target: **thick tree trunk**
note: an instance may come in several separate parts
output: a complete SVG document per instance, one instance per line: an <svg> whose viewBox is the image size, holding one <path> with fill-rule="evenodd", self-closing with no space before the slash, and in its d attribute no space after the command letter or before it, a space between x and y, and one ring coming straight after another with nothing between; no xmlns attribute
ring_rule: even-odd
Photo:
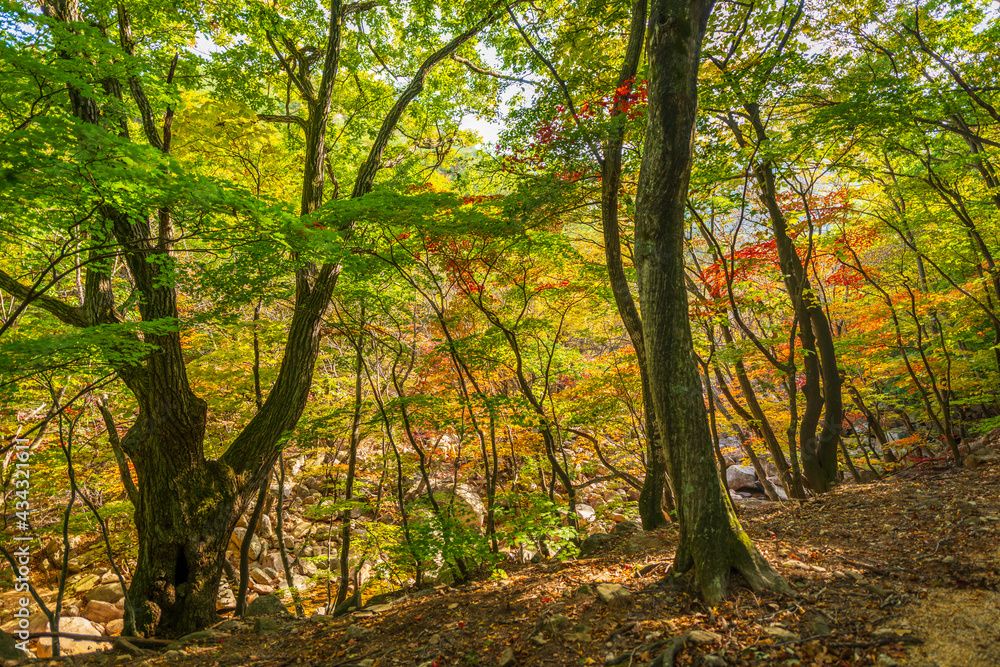
<svg viewBox="0 0 1000 667"><path fill-rule="evenodd" d="M215 605L222 573L224 553L241 510L235 476L226 465L212 461L190 461L167 453L171 448L162 447L162 436L153 433L142 445L144 456L133 457L137 470L140 503L136 509L139 549L137 566L128 594L135 611L135 633L141 635L179 636L216 622ZM201 440L187 444L192 449L201 449Z"/></svg>
<svg viewBox="0 0 1000 667"><path fill-rule="evenodd" d="M767 564L745 534L727 498L716 467L696 359L693 350L684 273L685 209L692 154L697 101L697 75L701 44L712 5L711 0L653 0L650 14L648 48L650 72L649 102L643 160L638 184L636 250L639 273L639 291L653 404L666 449L669 472L676 492L675 499L680 526L680 542L675 562L678 572L694 567L698 587L707 602L715 603L725 594L732 570L739 570L754 589L770 588L788 590L786 582Z"/></svg>

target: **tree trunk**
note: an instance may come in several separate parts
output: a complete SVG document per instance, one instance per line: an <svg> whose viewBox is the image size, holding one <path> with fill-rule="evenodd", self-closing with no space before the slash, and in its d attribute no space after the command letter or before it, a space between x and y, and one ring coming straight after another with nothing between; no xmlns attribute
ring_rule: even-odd
<svg viewBox="0 0 1000 667"><path fill-rule="evenodd" d="M175 457L157 454L163 450L154 445L149 447L145 457L133 457L139 480L140 502L136 510L139 550L137 564L128 594L135 611L135 633L141 635L179 636L216 622L215 607L227 545L240 513L235 475L228 467L210 460L187 465Z"/></svg>
<svg viewBox="0 0 1000 667"><path fill-rule="evenodd" d="M648 48L650 78L649 101L643 159L638 183L636 251L639 274L639 291L653 404L664 442L680 526L680 541L674 567L681 572L694 567L697 584L705 600L713 605L725 595L732 570L739 570L754 589L790 589L752 544L731 507L716 468L699 374L693 349L684 276L685 209L690 172L697 105L697 77L701 44L712 5L712 0L653 0L649 19Z"/></svg>

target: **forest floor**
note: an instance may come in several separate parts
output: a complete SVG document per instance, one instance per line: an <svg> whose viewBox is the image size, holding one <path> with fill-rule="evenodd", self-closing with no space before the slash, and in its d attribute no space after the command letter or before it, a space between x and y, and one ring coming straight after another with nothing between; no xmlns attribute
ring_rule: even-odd
<svg viewBox="0 0 1000 667"><path fill-rule="evenodd" d="M846 484L813 501L776 504L758 501L741 503L741 519L759 548L797 590L795 596L753 592L736 579L730 597L716 609L707 609L687 587L688 581L665 577L676 545L675 531L619 533L589 557L573 561L504 566L507 575L455 588L445 586L339 618L318 617L256 624L224 623L227 630L170 650L129 655L116 652L75 656L58 664L97 665L276 666L299 665L349 666L580 665L653 665L665 653L678 665L905 665L948 667L1000 666L1000 466L995 461L969 469L933 459L903 470L880 482L866 485ZM596 595L597 584L618 584L630 593L607 604ZM33 659L32 665L60 662Z"/></svg>

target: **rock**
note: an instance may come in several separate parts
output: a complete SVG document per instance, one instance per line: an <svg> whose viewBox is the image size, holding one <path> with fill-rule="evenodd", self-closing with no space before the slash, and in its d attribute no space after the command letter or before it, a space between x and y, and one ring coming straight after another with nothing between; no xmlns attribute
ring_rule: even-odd
<svg viewBox="0 0 1000 667"><path fill-rule="evenodd" d="M858 469L858 475L860 479L860 483L864 484L873 483L879 481L879 475L875 472L871 470L867 469Z"/></svg>
<svg viewBox="0 0 1000 667"><path fill-rule="evenodd" d="M308 560L300 560L296 568L299 574L309 577L316 575L318 571L318 567L315 562Z"/></svg>
<svg viewBox="0 0 1000 667"><path fill-rule="evenodd" d="M612 530L612 534L617 535L627 535L642 532L642 527L638 524L632 521L623 521L616 524Z"/></svg>
<svg viewBox="0 0 1000 667"><path fill-rule="evenodd" d="M92 589L100 583L100 576L93 574L84 574L72 584L71 590L73 594L80 595Z"/></svg>
<svg viewBox="0 0 1000 667"><path fill-rule="evenodd" d="M123 618L123 610L118 609L114 604L97 600L91 600L82 611L81 616L96 623L106 624L109 621Z"/></svg>
<svg viewBox="0 0 1000 667"><path fill-rule="evenodd" d="M286 617L291 615L279 598L275 595L264 595L256 598L247 606L246 613L246 617L267 616L271 616Z"/></svg>
<svg viewBox="0 0 1000 667"><path fill-rule="evenodd" d="M283 564L281 560L280 553L276 551L271 551L260 559L260 565L265 568L270 568L278 572L283 572Z"/></svg>
<svg viewBox="0 0 1000 667"><path fill-rule="evenodd" d="M896 660L888 655L883 653L880 653L877 658L875 663L877 667L896 667L898 664Z"/></svg>
<svg viewBox="0 0 1000 667"><path fill-rule="evenodd" d="M724 658L714 654L703 654L701 664L705 667L727 667L728 663Z"/></svg>
<svg viewBox="0 0 1000 667"><path fill-rule="evenodd" d="M229 634L218 630L207 629L190 633L179 638L168 645L166 650L179 650L184 646L190 643L197 642L203 640L218 640L229 636Z"/></svg>
<svg viewBox="0 0 1000 667"><path fill-rule="evenodd" d="M811 621L810 625L811 631L813 635L822 636L829 636L831 633L831 629L827 622L821 616L818 615Z"/></svg>
<svg viewBox="0 0 1000 667"><path fill-rule="evenodd" d="M617 584L598 584L595 591L598 600L611 606L615 606L626 603L631 600L631 593L621 585Z"/></svg>
<svg viewBox="0 0 1000 667"><path fill-rule="evenodd" d="M592 638L589 632L589 627L585 625L581 624L574 627L572 631L564 633L564 638L570 641L591 642Z"/></svg>
<svg viewBox="0 0 1000 667"><path fill-rule="evenodd" d="M255 634L260 635L266 634L277 630L279 626L278 622L274 617L266 616L259 616L255 618L254 623L253 630Z"/></svg>
<svg viewBox="0 0 1000 667"><path fill-rule="evenodd" d="M348 597L342 602L334 606L332 610L328 610L329 615L336 617L347 614L351 611L361 608L361 597L359 592L356 592L349 597Z"/></svg>
<svg viewBox="0 0 1000 667"><path fill-rule="evenodd" d="M508 646L501 654L498 663L499 667L510 667L515 664L514 648Z"/></svg>
<svg viewBox="0 0 1000 667"><path fill-rule="evenodd" d="M291 529L291 536L297 539L304 539L312 530L313 523L307 521L300 521ZM289 548L287 544L285 548Z"/></svg>
<svg viewBox="0 0 1000 667"><path fill-rule="evenodd" d="M779 642L788 642L797 641L800 639L799 635L779 626L774 625L763 628L764 634Z"/></svg>
<svg viewBox="0 0 1000 667"><path fill-rule="evenodd" d="M145 651L137 647L125 638L118 637L112 645L112 650L115 652L135 656L145 655Z"/></svg>
<svg viewBox="0 0 1000 667"><path fill-rule="evenodd" d="M767 477L767 479L771 484L777 495L779 500L785 501L790 500L783 486L782 481L777 475Z"/></svg>
<svg viewBox="0 0 1000 667"><path fill-rule="evenodd" d="M61 618L59 622L59 629L61 633L86 635L97 637L103 636L101 630L90 620L80 617L71 617L69 618ZM109 647L107 643L83 640L75 640L60 638L60 645L61 655L71 655L105 650ZM36 653L37 657L51 657L52 653L51 638L39 638ZM46 632L49 627L46 623Z"/></svg>
<svg viewBox="0 0 1000 667"><path fill-rule="evenodd" d="M727 487L733 490L738 490L742 488L756 488L758 481L755 470L752 466L732 466L726 469L726 477Z"/></svg>
<svg viewBox="0 0 1000 667"><path fill-rule="evenodd" d="M257 583L263 585L272 585L277 577L271 577L261 568L257 566L250 567L250 578Z"/></svg>
<svg viewBox="0 0 1000 667"><path fill-rule="evenodd" d="M470 526L475 526L482 529L486 511L485 506L480 496L471 486L464 484L453 485L446 483L431 484L436 499L439 504L451 504L454 517Z"/></svg>
<svg viewBox="0 0 1000 667"><path fill-rule="evenodd" d="M344 636L347 640L358 639L370 631L366 628L353 624L345 628Z"/></svg>
<svg viewBox="0 0 1000 667"><path fill-rule="evenodd" d="M260 518L257 530L257 534L268 539L275 537L275 533L271 519L267 514L263 514Z"/></svg>
<svg viewBox="0 0 1000 667"><path fill-rule="evenodd" d="M124 624L124 619L114 619L105 624L105 634L109 636L119 636L123 630Z"/></svg>
<svg viewBox="0 0 1000 667"><path fill-rule="evenodd" d="M7 660L18 660L24 658L31 657L28 653L16 647L17 641L10 635L0 630L0 659Z"/></svg>
<svg viewBox="0 0 1000 667"><path fill-rule="evenodd" d="M666 548L671 544L670 540L656 533L642 533L629 538L626 543L625 548L626 553L634 553L648 549Z"/></svg>
<svg viewBox="0 0 1000 667"><path fill-rule="evenodd" d="M688 633L688 641L697 644L707 644L720 642L722 638L719 634L713 632L701 630L694 630Z"/></svg>
<svg viewBox="0 0 1000 667"><path fill-rule="evenodd" d="M963 466L968 469L974 469L980 465L980 458L976 455L973 454L966 457L963 462Z"/></svg>
<svg viewBox="0 0 1000 667"><path fill-rule="evenodd" d="M231 607L235 606L236 602L235 595L232 590L228 588L220 588L216 603L217 608Z"/></svg>
<svg viewBox="0 0 1000 667"><path fill-rule="evenodd" d="M231 619L220 623L217 627L218 630L228 633L238 633L246 630L248 626L240 621L235 619Z"/></svg>
<svg viewBox="0 0 1000 667"><path fill-rule="evenodd" d="M582 543L580 547L580 557L584 557L597 551L608 542L612 540L611 536L605 533L596 533L587 537Z"/></svg>
<svg viewBox="0 0 1000 667"><path fill-rule="evenodd" d="M576 505L576 512L580 519L588 523L593 522L596 518L596 510L591 505L582 503Z"/></svg>
<svg viewBox="0 0 1000 667"><path fill-rule="evenodd" d="M401 589L373 596L366 603L365 608L369 608L375 605L384 605L406 597L406 591Z"/></svg>
<svg viewBox="0 0 1000 667"><path fill-rule="evenodd" d="M236 554L240 552L241 547L246 534L246 528L236 527L231 536L228 548ZM255 560L260 556L261 550L261 543L259 539L256 535L252 535L250 545L250 560Z"/></svg>

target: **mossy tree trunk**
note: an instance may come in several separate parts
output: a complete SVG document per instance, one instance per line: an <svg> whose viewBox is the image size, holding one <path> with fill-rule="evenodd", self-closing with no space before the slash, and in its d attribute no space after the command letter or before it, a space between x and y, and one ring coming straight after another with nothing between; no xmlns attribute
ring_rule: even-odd
<svg viewBox="0 0 1000 667"><path fill-rule="evenodd" d="M789 590L785 582L756 550L735 515L718 474L691 335L684 275L685 208L690 174L697 103L697 75L701 45L713 0L652 0L648 26L648 51L650 70L649 101L643 159L638 183L636 250L639 278L639 293L652 399L665 448L668 470L673 483L680 530L680 542L675 562L677 572L694 568L697 584L705 600L714 604L725 594L732 571L738 570L754 589Z"/></svg>

